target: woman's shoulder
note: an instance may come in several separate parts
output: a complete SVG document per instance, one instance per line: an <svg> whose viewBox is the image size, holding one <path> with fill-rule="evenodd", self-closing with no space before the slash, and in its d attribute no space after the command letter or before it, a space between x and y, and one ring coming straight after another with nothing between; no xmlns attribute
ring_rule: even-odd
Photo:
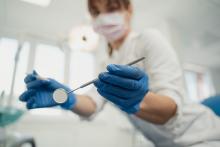
<svg viewBox="0 0 220 147"><path fill-rule="evenodd" d="M164 34L160 31L156 29L151 28L153 29L149 29L143 30L140 34L139 32L139 36L138 38L139 42L143 44L145 47L150 48L172 48L172 47L168 38L164 36L166 35Z"/></svg>
<svg viewBox="0 0 220 147"><path fill-rule="evenodd" d="M176 53L172 45L168 39L160 31L156 29L147 29L140 33L139 34L138 44L141 44L140 48L143 50L141 51L151 56L158 56L166 58L170 58L171 57L176 58Z"/></svg>
<svg viewBox="0 0 220 147"><path fill-rule="evenodd" d="M140 40L141 39L143 39L145 42L155 40L161 39L159 40L164 39L164 37L162 33L163 32L161 32L157 29L151 28L149 29L145 29L141 32L140 32L138 36Z"/></svg>
<svg viewBox="0 0 220 147"><path fill-rule="evenodd" d="M139 48L139 50L141 53L150 52L160 45L161 42L168 42L163 40L165 40L162 34L159 30L155 29L146 29L141 32L135 32L136 35L135 36L133 40L135 42L136 46L136 48Z"/></svg>

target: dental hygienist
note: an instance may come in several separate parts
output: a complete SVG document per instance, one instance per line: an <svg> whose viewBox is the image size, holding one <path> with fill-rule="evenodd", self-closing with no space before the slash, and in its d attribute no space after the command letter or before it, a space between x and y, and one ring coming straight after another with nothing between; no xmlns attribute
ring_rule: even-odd
<svg viewBox="0 0 220 147"><path fill-rule="evenodd" d="M105 38L100 42L100 46L96 53L97 57L97 73L107 70L98 75L98 80L94 83L95 87L87 95L77 95L73 93L69 94L67 101L61 104L56 103L53 99L53 91L59 88L64 88L67 92L71 89L53 79L42 80L38 77L36 72L27 76L25 82L27 86L27 90L20 96L20 100L26 103L28 109L33 109L37 108L50 107L59 105L63 108L72 111L77 114L84 117L92 117L102 109L106 102L110 102L125 112L132 123L149 139L158 147L215 147L220 146L220 119L214 115L215 114L202 105L189 103L187 98L184 93L183 74L177 57L172 47L161 35L157 30L150 30L139 33L133 32L131 27L132 7L130 0L88 0L89 11L93 19L93 26L95 31ZM145 61L139 63L135 66L125 66L125 64L144 56L147 57ZM142 21L149 21L144 18Z"/></svg>

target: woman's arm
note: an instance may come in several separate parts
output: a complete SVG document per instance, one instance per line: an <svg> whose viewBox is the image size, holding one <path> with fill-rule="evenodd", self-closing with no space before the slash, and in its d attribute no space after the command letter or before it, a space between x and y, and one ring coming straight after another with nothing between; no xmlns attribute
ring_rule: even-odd
<svg viewBox="0 0 220 147"><path fill-rule="evenodd" d="M144 45L143 44L142 50L142 54L145 54L147 60L144 64L146 74L149 76L149 87L150 91L145 96L140 105L140 109L136 115L138 117L144 120L157 124L164 124L177 113L177 109L181 109L182 102L184 99L184 92L185 94L184 86L182 69L175 51L166 38L164 38L162 34L156 30L149 30L143 33L142 41Z"/></svg>
<svg viewBox="0 0 220 147"><path fill-rule="evenodd" d="M153 92L148 92L148 93L144 98L140 105L140 109L136 114L136 116L144 120L157 124L162 124L166 123L169 119L175 115L177 108L177 106L175 102L170 98L169 97L156 94L152 93ZM77 114L84 117L89 117L95 113L96 109L96 105L94 101L89 96L83 95L78 95L76 96L77 102L73 110L72 111Z"/></svg>
<svg viewBox="0 0 220 147"><path fill-rule="evenodd" d="M148 92L148 94L146 94L143 100L140 105L140 109L136 114L136 116L146 121L157 124L165 124L169 119L175 115L177 110L177 106L175 102L170 98L166 96L159 95L151 92Z"/></svg>

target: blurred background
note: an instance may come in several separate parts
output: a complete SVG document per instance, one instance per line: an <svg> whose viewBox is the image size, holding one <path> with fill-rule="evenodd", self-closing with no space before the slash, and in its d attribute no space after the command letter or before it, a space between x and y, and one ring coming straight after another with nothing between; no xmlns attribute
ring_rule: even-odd
<svg viewBox="0 0 220 147"><path fill-rule="evenodd" d="M121 112L109 104L95 119L91 121L83 120L74 114L56 108L52 109L46 109L34 110L27 112L24 105L18 101L18 96L25 90L25 86L23 82L25 75L35 69L42 75L47 77L51 77L69 85L73 88L81 84L94 78L95 59L93 54L96 48L99 38L93 31L90 23L91 19L87 10L87 0L0 0L0 91L1 95L0 103L0 107L11 105L16 109L11 118L3 115L5 110L1 110L0 114L0 118L10 122L1 123L0 134L0 147L4 147L4 138L15 140L21 138L34 139L37 146L42 147L86 147L90 146L101 147L111 147L115 146L126 147L134 147L153 146L150 142L145 139L128 121ZM133 26L134 30L141 31L151 28L155 28L161 31L165 37L169 40L177 52L183 67L188 97L193 101L199 102L208 97L220 93L220 34L220 0L133 0L134 7ZM85 93L92 87L87 87L77 93ZM17 115L17 110L23 110ZM20 118L17 122L16 116Z"/></svg>

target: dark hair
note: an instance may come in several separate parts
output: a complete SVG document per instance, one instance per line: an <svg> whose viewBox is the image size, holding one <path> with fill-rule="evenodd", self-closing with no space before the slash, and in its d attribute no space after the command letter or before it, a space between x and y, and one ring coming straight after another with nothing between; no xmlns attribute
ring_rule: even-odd
<svg viewBox="0 0 220 147"><path fill-rule="evenodd" d="M88 8L89 12L93 15L98 15L96 14L97 12L97 8L96 10L95 3L97 2L101 2L105 1L106 3L106 5L110 12L116 10L123 9L121 8L128 9L130 4L131 4L131 0L88 0Z"/></svg>

